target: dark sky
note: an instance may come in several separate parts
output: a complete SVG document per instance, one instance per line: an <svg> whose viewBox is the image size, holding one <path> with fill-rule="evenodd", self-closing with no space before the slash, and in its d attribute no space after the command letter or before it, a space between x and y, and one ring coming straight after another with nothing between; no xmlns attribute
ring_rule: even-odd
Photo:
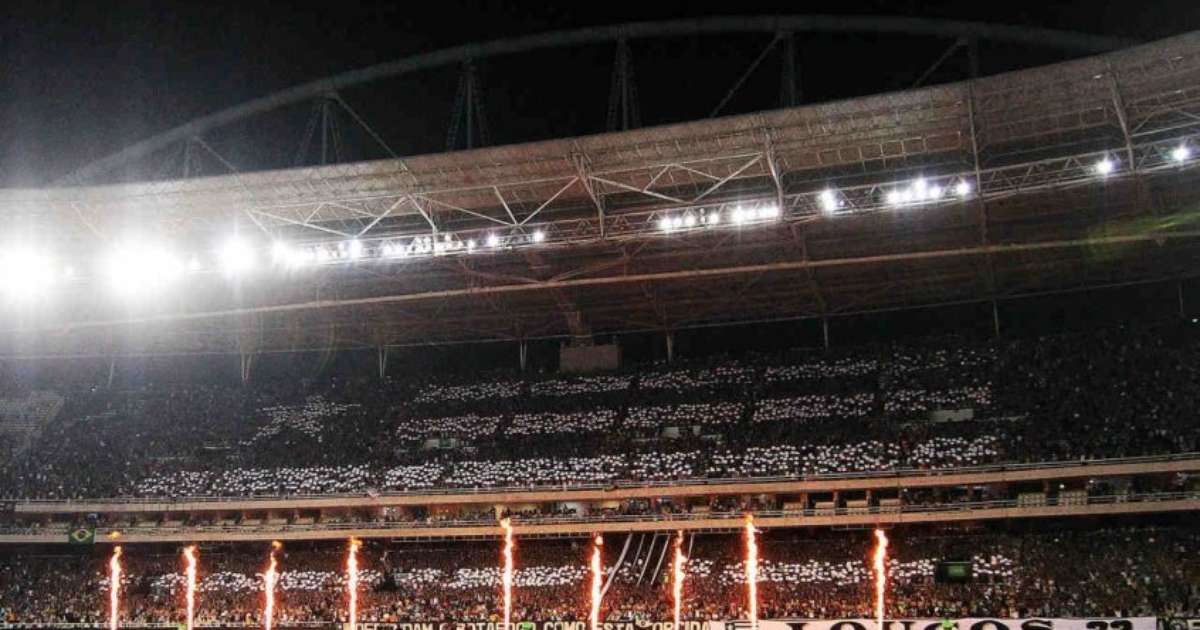
<svg viewBox="0 0 1200 630"><path fill-rule="evenodd" d="M320 10L277 2L221 2L11 0L0 7L3 72L0 76L0 184L35 185L51 180L88 161L203 114L321 76L450 45L582 26L699 15L803 13L907 15L989 21L1084 31L1147 40L1200 28L1200 3L1193 0L988 2L976 0L927 1L725 2L462 2L458 0L320 3ZM509 57L480 63L483 102L492 143L604 131L612 58L610 46ZM637 42L632 49L642 121L650 125L704 116L768 40L765 36L733 36L690 41ZM860 35L805 35L799 43L802 89L808 102L902 88L910 84L947 46L948 40ZM402 154L442 150L459 77L455 69L443 69L343 94ZM281 166L294 159L312 108L305 104L259 122L229 128L205 138L225 156L243 167ZM772 56L730 105L731 114L775 106L779 88L779 61ZM985 73L1048 62L1065 56L1057 51L984 44L980 52ZM375 157L352 129L345 133L348 157ZM966 64L959 56L935 80L958 79Z"/></svg>

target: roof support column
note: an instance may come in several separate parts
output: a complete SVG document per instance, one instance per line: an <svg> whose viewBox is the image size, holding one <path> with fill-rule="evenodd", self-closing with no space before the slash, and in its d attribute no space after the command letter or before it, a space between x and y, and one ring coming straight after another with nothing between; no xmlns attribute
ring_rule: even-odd
<svg viewBox="0 0 1200 630"><path fill-rule="evenodd" d="M249 382L254 356L254 352L243 349L244 350L239 351L240 367L240 379L242 384L245 384Z"/></svg>
<svg viewBox="0 0 1200 630"><path fill-rule="evenodd" d="M377 348L377 354L378 374L381 381L386 380L389 355L389 351L387 345L379 345Z"/></svg>

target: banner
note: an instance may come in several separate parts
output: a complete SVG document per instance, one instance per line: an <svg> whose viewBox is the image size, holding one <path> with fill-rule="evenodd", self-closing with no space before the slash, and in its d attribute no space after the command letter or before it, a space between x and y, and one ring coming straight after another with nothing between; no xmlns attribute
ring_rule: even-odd
<svg viewBox="0 0 1200 630"><path fill-rule="evenodd" d="M1156 617L1127 617L1123 618L1096 617L1092 618L1019 618L899 619L885 621L886 630L940 630L944 628L959 630L1158 630ZM759 620L759 630L878 630L875 619L854 619L811 620L807 619ZM359 630L504 630L500 622L451 622L430 621L390 623L358 623ZM96 623L0 623L0 630L105 629L108 624ZM589 621L521 621L512 623L512 630L589 630ZM676 630L672 621L632 621L628 622L601 622L601 630ZM750 630L751 624L744 620L727 621L692 621L680 623L680 630ZM278 623L279 630L331 627L331 622L310 621ZM196 623L197 628L260 628L260 624L237 622ZM1200 620L1176 619L1167 622L1167 630L1200 630ZM122 623L123 630L176 628L177 624L168 622L152 623Z"/></svg>
<svg viewBox="0 0 1200 630"><path fill-rule="evenodd" d="M885 619L883 630L1157 630L1157 617L1137 617L1117 618L1097 617L1093 618L974 618L944 619ZM835 620L763 620L758 623L758 630L877 630L879 625L875 619L858 618ZM743 620L710 622L707 630L751 630L751 623Z"/></svg>
<svg viewBox="0 0 1200 630"><path fill-rule="evenodd" d="M1200 630L1200 618L1173 618L1165 621L1165 630Z"/></svg>
<svg viewBox="0 0 1200 630"><path fill-rule="evenodd" d="M1132 617L1120 618L1097 617L1093 618L1031 618L887 619L883 630L1157 630L1157 617ZM758 630L878 630L876 620L857 618L820 620L802 619L762 620L758 621ZM751 630L751 624L745 620L684 622L676 629L672 621L601 622L601 630ZM359 623L360 630L503 630L498 622L402 622L393 624ZM589 630L588 621L547 621L533 622L513 622L514 630Z"/></svg>

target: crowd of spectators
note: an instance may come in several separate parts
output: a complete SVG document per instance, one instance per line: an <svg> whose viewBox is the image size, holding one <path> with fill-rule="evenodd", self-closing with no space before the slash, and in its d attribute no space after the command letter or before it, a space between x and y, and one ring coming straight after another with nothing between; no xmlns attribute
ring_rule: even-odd
<svg viewBox="0 0 1200 630"><path fill-rule="evenodd" d="M690 366L656 365L619 374L521 380L502 375L470 382L324 380L319 382L263 382L241 387L163 382L121 392L93 386L67 391L62 408L23 453L0 460L0 498L75 498L122 495L159 496L354 493L454 487L488 487L885 471L1012 462L1070 460L1193 451L1200 449L1200 428L1193 411L1200 399L1200 334L1185 325L1140 330L1125 329L983 343L937 340L921 345L849 348L838 354L795 357L739 357Z"/></svg>
<svg viewBox="0 0 1200 630"><path fill-rule="evenodd" d="M992 617L1193 616L1200 612L1200 567L1193 561L1200 549L1200 531L1190 524L1131 528L1055 527L1020 532L988 531L899 530L892 532L888 566L888 615L895 617ZM500 552L495 542L398 544L370 541L360 554L360 622L443 621L494 621L501 608ZM760 537L759 582L760 617L849 618L871 616L873 580L869 532L822 531L809 533L767 532ZM0 555L0 622L103 622L107 616L108 588L104 548L93 553ZM586 620L589 578L587 541L518 541L514 582L514 620ZM665 544L642 545L651 535L610 536L605 553L605 573L613 575L601 610L605 620L670 620L672 603ZM344 620L346 581L343 545L308 543L281 553L277 619L281 622ZM689 621L744 618L745 577L740 536L714 533L685 541L687 555L683 613ZM241 544L200 549L197 620L260 622L264 546ZM131 546L126 552L122 591L123 622L177 622L182 612L184 578L177 549ZM935 570L942 560L969 564L969 581L943 584Z"/></svg>

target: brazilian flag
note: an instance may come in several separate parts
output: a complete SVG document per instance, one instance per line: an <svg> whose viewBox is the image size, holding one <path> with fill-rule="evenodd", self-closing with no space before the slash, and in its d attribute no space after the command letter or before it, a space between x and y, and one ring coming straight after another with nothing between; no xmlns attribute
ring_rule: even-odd
<svg viewBox="0 0 1200 630"><path fill-rule="evenodd" d="M76 545L91 545L95 543L95 527L80 527L71 531L68 535L68 543Z"/></svg>

